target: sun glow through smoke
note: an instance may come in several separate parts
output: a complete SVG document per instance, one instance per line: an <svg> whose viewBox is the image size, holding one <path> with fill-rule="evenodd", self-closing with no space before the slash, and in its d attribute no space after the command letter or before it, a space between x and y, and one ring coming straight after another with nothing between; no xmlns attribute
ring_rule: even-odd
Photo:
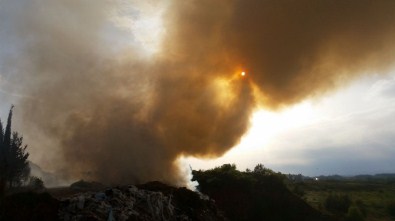
<svg viewBox="0 0 395 221"><path fill-rule="evenodd" d="M307 127L320 119L320 116L316 112L313 105L307 101L294 106L279 112L274 112L261 109L256 111L251 118L251 126L247 133L242 138L239 144L233 148L222 157L215 159L200 159L192 157L184 157L180 158L181 164L190 164L193 168L200 169L208 169L226 163L232 163L237 162L238 167L241 169L251 166L251 160L257 158L259 154L257 155L262 149L269 148L271 144L283 134L296 128L300 128ZM273 161L266 158L271 156L260 156L261 160L266 159L268 163Z"/></svg>

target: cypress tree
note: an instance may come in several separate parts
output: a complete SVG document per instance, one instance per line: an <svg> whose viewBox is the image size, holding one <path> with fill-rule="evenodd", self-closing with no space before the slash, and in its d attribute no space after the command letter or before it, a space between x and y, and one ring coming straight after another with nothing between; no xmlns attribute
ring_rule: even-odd
<svg viewBox="0 0 395 221"><path fill-rule="evenodd" d="M29 176L30 172L30 168L27 160L29 155L26 150L27 146L25 144L23 147L23 137L16 132L12 132L11 125L14 105L10 109L5 130L3 128L1 121L0 122L0 197L4 196L5 189L8 187L12 188L12 187L21 185L24 180Z"/></svg>
<svg viewBox="0 0 395 221"><path fill-rule="evenodd" d="M13 110L14 106L12 105L10 109L8 117L7 122L6 128L4 134L4 144L9 146L11 143L11 132L12 134L11 129L12 120Z"/></svg>
<svg viewBox="0 0 395 221"><path fill-rule="evenodd" d="M5 171L5 166L6 160L4 140L4 131L3 126L1 120L0 121L0 203L4 195L5 189L5 185L6 181L5 176L6 176Z"/></svg>
<svg viewBox="0 0 395 221"><path fill-rule="evenodd" d="M4 131L3 126L1 120L0 121L0 142L3 142L4 138Z"/></svg>

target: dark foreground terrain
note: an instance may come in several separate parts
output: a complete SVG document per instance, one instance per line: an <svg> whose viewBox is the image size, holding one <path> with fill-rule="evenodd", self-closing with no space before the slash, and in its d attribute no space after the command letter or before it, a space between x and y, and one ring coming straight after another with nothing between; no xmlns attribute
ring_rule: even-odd
<svg viewBox="0 0 395 221"><path fill-rule="evenodd" d="M203 200L198 193L189 190L185 188L177 188L169 186L159 182L151 182L137 187L132 185L107 188L100 190L93 190L86 187L81 189L67 188L60 188L49 190L43 193L27 192L18 193L7 196L4 203L1 219L5 221L36 220L48 221L53 220L103 220L107 221L124 220L132 221L169 220L197 220L201 221L208 220L227 220L219 210L217 210L215 203L211 200Z"/></svg>
<svg viewBox="0 0 395 221"><path fill-rule="evenodd" d="M1 212L1 220L11 221L16 220L99 220L111 221L116 220L139 220L143 221L154 220L185 221L189 220L206 221L244 220L291 221L324 221L337 220L328 215L323 215L319 210L315 209L289 190L283 182L283 177L262 167L250 172L239 172L234 165L224 165L215 169L204 171L193 171L193 179L198 181L200 193L184 188L177 188L158 182L152 182L135 186L131 185L108 188L96 183L92 183L81 181L67 188L50 189L40 193L34 192L15 193L6 197Z"/></svg>

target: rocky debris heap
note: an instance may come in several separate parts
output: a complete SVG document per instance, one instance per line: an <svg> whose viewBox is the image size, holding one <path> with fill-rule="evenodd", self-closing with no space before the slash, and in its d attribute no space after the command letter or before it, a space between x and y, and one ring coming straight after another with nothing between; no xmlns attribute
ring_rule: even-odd
<svg viewBox="0 0 395 221"><path fill-rule="evenodd" d="M177 188L168 186L158 182L152 182L138 187L130 185L130 186L111 188L104 191L81 193L68 198L61 199L59 214L59 219L66 221L89 220L122 221L136 220L143 221L177 221L200 220L205 221L226 220L216 207L212 200L203 199L199 194L185 188Z"/></svg>

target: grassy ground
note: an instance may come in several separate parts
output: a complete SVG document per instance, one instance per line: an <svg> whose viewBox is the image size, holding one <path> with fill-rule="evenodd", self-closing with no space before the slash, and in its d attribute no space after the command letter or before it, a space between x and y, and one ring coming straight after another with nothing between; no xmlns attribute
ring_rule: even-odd
<svg viewBox="0 0 395 221"><path fill-rule="evenodd" d="M364 221L378 221L395 220L395 217L390 215L389 208L391 204L395 205L395 183L383 181L361 181L344 180L340 181L305 181L307 182L297 184L299 189L302 189L304 193L302 197L305 201L315 208L327 214L334 213L327 210L325 203L326 198L331 194L348 195L352 202L351 206L357 207L364 216Z"/></svg>

